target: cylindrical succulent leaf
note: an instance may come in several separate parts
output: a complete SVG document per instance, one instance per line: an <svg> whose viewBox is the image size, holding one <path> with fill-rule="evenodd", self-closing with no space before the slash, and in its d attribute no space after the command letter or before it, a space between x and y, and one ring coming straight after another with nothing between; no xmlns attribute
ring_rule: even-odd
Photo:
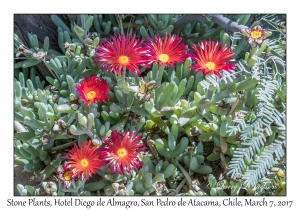
<svg viewBox="0 0 300 210"><path fill-rule="evenodd" d="M190 156L189 155L185 155L183 158L184 165L185 164L188 168L190 165Z"/></svg>
<svg viewBox="0 0 300 210"><path fill-rule="evenodd" d="M174 134L170 132L168 135L168 147L171 153L172 152L175 150L176 144L176 139Z"/></svg>
<svg viewBox="0 0 300 210"><path fill-rule="evenodd" d="M176 169L176 168L173 164L169 164L166 169L162 172L164 174L164 178L167 179L168 178L173 174Z"/></svg>
<svg viewBox="0 0 300 210"><path fill-rule="evenodd" d="M75 125L71 125L70 130L70 132L74 135L81 135L85 133L86 133L86 131L78 128L77 129Z"/></svg>
<svg viewBox="0 0 300 210"><path fill-rule="evenodd" d="M90 130L92 127L94 123L94 114L93 113L89 113L88 115L87 130Z"/></svg>
<svg viewBox="0 0 300 210"><path fill-rule="evenodd" d="M176 147L172 154L172 158L173 158L179 155L187 148L189 141L187 137L183 137L180 142Z"/></svg>
<svg viewBox="0 0 300 210"><path fill-rule="evenodd" d="M197 169L199 166L198 161L196 157L197 156L192 156L190 162L189 168L193 171Z"/></svg>
<svg viewBox="0 0 300 210"><path fill-rule="evenodd" d="M196 171L195 169L194 172L202 174L208 174L212 173L212 168L209 166L204 165L200 165L198 169L197 167Z"/></svg>
<svg viewBox="0 0 300 210"><path fill-rule="evenodd" d="M152 180L153 184L154 183L164 180L164 174L162 173L157 173L153 179Z"/></svg>
<svg viewBox="0 0 300 210"><path fill-rule="evenodd" d="M139 194L143 194L146 190L143 186L142 182L138 181L140 182L138 182L135 184L135 188L136 192L141 193Z"/></svg>
<svg viewBox="0 0 300 210"><path fill-rule="evenodd" d="M146 175L145 173L143 185L146 189L150 189L152 186L152 173L147 173Z"/></svg>
<svg viewBox="0 0 300 210"><path fill-rule="evenodd" d="M101 180L101 181L89 183L84 185L84 190L87 191L94 192L92 191L97 191L103 189L106 184L107 183L103 180Z"/></svg>
<svg viewBox="0 0 300 210"><path fill-rule="evenodd" d="M70 105L66 104L62 104L57 106L57 111L61 113L67 113L74 114L77 112L75 111L74 111Z"/></svg>
<svg viewBox="0 0 300 210"><path fill-rule="evenodd" d="M160 154L165 157L168 158L172 157L171 156L169 152L168 152L166 148L167 148L167 142L165 140L161 139L157 139L155 142L155 144L156 148L159 153Z"/></svg>
<svg viewBox="0 0 300 210"><path fill-rule="evenodd" d="M155 168L155 172L157 175L160 171L161 173L161 170L163 162L161 159L156 165Z"/></svg>
<svg viewBox="0 0 300 210"><path fill-rule="evenodd" d="M80 125L81 125L86 129L87 129L87 125L88 121L87 117L80 113L78 113L78 121Z"/></svg>

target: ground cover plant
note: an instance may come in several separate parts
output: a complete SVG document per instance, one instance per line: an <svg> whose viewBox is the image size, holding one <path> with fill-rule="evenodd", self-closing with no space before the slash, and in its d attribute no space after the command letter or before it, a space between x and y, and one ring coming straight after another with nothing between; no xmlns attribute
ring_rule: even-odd
<svg viewBox="0 0 300 210"><path fill-rule="evenodd" d="M15 165L34 175L39 184L33 186L15 182L20 195L96 195L101 196L110 195L213 195L286 195L286 93L285 42L286 36L285 15L231 14L226 15L132 14L121 15L107 14L67 14L67 23L56 15L50 16L57 29L57 51L49 47L49 38L45 36L41 46L36 34L28 33L29 46L14 33L14 149ZM45 77L37 72L36 65L43 63L50 76Z"/></svg>

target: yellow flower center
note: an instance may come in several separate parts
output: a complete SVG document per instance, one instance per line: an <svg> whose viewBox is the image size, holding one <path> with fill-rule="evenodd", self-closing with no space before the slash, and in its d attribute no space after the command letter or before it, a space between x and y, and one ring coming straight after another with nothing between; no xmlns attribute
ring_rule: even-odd
<svg viewBox="0 0 300 210"><path fill-rule="evenodd" d="M164 63L168 62L169 58L170 57L166 54L160 54L159 57L158 57L161 62Z"/></svg>
<svg viewBox="0 0 300 210"><path fill-rule="evenodd" d="M87 159L82 159L80 162L80 163L82 167L86 167L90 164L89 163Z"/></svg>
<svg viewBox="0 0 300 210"><path fill-rule="evenodd" d="M123 148L119 149L117 152L118 156L122 158L123 157L127 155L127 151Z"/></svg>
<svg viewBox="0 0 300 210"><path fill-rule="evenodd" d="M215 63L213 62L208 62L207 61L206 66L208 69L209 70L214 70L215 68Z"/></svg>
<svg viewBox="0 0 300 210"><path fill-rule="evenodd" d="M128 63L129 59L127 56L120 56L119 58L119 62L124 65L126 65Z"/></svg>
<svg viewBox="0 0 300 210"><path fill-rule="evenodd" d="M250 34L251 38L256 39L258 39L262 37L263 33L259 30L252 30Z"/></svg>
<svg viewBox="0 0 300 210"><path fill-rule="evenodd" d="M86 94L87 99L92 100L96 97L96 92L95 91L91 91Z"/></svg>
<svg viewBox="0 0 300 210"><path fill-rule="evenodd" d="M64 171L63 177L66 181L70 181L72 178L72 172L70 171L66 171L65 173Z"/></svg>

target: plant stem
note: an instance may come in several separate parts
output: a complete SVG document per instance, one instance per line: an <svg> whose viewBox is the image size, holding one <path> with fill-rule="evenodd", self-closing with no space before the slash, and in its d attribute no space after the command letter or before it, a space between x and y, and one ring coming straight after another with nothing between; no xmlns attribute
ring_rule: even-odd
<svg viewBox="0 0 300 210"><path fill-rule="evenodd" d="M94 136L91 131L92 130L90 130L85 133L92 139L94 138Z"/></svg>
<svg viewBox="0 0 300 210"><path fill-rule="evenodd" d="M123 19L122 21L123 17L122 15L117 15L116 18L119 25L120 31L121 29L121 34L124 34L123 21L122 23Z"/></svg>
<svg viewBox="0 0 300 210"><path fill-rule="evenodd" d="M179 194L180 191L182 187L183 187L187 180L185 177L180 183L176 189L176 194Z"/></svg>
<svg viewBox="0 0 300 210"><path fill-rule="evenodd" d="M255 55L258 49L259 48L257 44L253 42L251 45L250 50L249 59L254 55Z"/></svg>
<svg viewBox="0 0 300 210"><path fill-rule="evenodd" d="M233 105L232 106L230 111L228 115L228 116L232 114L234 110L237 105L239 100L241 97L241 96L242 95L238 94L237 98Z"/></svg>
<svg viewBox="0 0 300 210"><path fill-rule="evenodd" d="M73 145L73 143L76 143L77 141L78 140L74 140L74 141L61 145L54 147L53 146L50 150L49 148L49 152L53 152L59 150L67 148Z"/></svg>
<svg viewBox="0 0 300 210"><path fill-rule="evenodd" d="M121 88L122 93L128 94L129 93L128 82L127 84L125 79L126 73L126 68L125 66L122 72L122 68L120 68L117 76L116 77L118 86ZM125 98L124 97L125 103L125 104L127 103Z"/></svg>
<svg viewBox="0 0 300 210"><path fill-rule="evenodd" d="M177 166L184 175L189 185L189 187L192 187L192 181L189 174L188 173L178 162Z"/></svg>
<svg viewBox="0 0 300 210"><path fill-rule="evenodd" d="M27 131L23 125L17 121L14 121L14 127L17 131L18 133L21 132L27 132Z"/></svg>
<svg viewBox="0 0 300 210"><path fill-rule="evenodd" d="M163 64L159 67L157 81L157 85L158 87L161 83L164 70L165 64Z"/></svg>
<svg viewBox="0 0 300 210"><path fill-rule="evenodd" d="M121 71L121 77L124 82L125 82L126 68L125 66L123 69L123 71Z"/></svg>

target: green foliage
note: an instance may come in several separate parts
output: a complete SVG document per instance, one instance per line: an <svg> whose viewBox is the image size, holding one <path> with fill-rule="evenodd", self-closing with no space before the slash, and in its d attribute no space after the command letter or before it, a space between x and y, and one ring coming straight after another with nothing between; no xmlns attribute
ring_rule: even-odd
<svg viewBox="0 0 300 210"><path fill-rule="evenodd" d="M136 20L136 23L144 23L144 25L140 27L140 33L144 39L149 38L154 38L154 35L158 33L162 36L165 36L167 32L168 33L171 33L174 27L173 24L175 23L175 19L174 15L170 14L157 14L159 15L152 14L148 14L144 16L145 22L141 19Z"/></svg>
<svg viewBox="0 0 300 210"><path fill-rule="evenodd" d="M275 74L270 74L266 76L262 73L258 72L254 72L253 77L257 77L259 79L260 83L256 90L248 91L246 101L249 101L248 107L253 107L251 113L238 117L233 121L236 125L228 127L228 133L236 135L240 133L238 138L242 141L240 147L236 148L228 168L232 178L236 176L240 173L244 174L242 178L246 181L243 183L249 187L255 185L260 178L264 177L266 173L276 162L273 156L273 153L279 161L284 155L283 147L285 144L286 135L285 128L285 101L284 97L283 100L275 95L276 89L284 87L285 82L282 84L282 77ZM260 65L263 65L263 62L256 65ZM256 97L253 97L254 93Z"/></svg>
<svg viewBox="0 0 300 210"><path fill-rule="evenodd" d="M113 130L124 132L126 130L134 131L142 136L142 141L150 148L141 158L143 167L121 175L112 173L103 166L96 172L100 180L95 181L83 180L72 181L71 187L67 190L59 181L57 186L52 184L48 195L144 195L159 194L158 185L164 185L176 195L180 194L181 182L186 181L189 190L181 195L204 195L201 190L197 190L192 180L199 174L207 176L210 187L210 195L239 195L243 188L248 194L271 195L285 195L285 168L277 165L285 157L286 135L286 99L285 52L285 28L280 25L281 19L275 20L270 16L262 16L259 21L266 27L270 25L278 30L270 38L255 46L248 43L246 38L239 32L231 32L210 20L210 16L206 15L208 22L192 21L180 30L180 35L189 46L205 39L217 40L234 51L236 62L236 71L222 71L221 78L213 74L205 76L189 66L195 65L190 57L166 69L154 63L150 68L143 68L140 76L127 72L116 75L110 72L102 71L93 62L96 48L105 37L125 32L132 34L136 33L139 38L152 38L158 33L162 36L173 31L176 15L166 14L152 15L69 15L70 25L68 26L55 15L50 16L58 29L58 45L63 53L49 49L49 38L45 38L43 47L39 49L37 36L29 33L30 47L25 46L15 34L14 39L16 58L22 55L25 60L14 64L14 121L15 133L14 140L15 164L22 165L27 172L41 171L40 175L44 181L57 171L62 164L61 155L75 142L79 144L87 139L91 139L94 145L103 145L102 138L109 137ZM88 107L79 97L75 87L88 75L96 75L106 80L109 85L109 99L107 103L94 103ZM218 182L214 176L214 169L212 164L220 160L226 167L228 178ZM227 17L241 24L252 28L259 23L252 20L253 15L231 15ZM33 68L29 68L41 62L44 63L53 76L42 81ZM21 195L37 195L33 187L17 185ZM221 147L219 154L204 147L209 142L216 148ZM274 191L261 190L257 187L258 183L264 186L275 186ZM277 66L276 60L280 60L282 65ZM278 168L284 172L278 172L273 168Z"/></svg>
<svg viewBox="0 0 300 210"><path fill-rule="evenodd" d="M20 184L18 184L17 187L17 189L21 196L36 196L37 194L36 190L31 186L29 185L24 186Z"/></svg>

